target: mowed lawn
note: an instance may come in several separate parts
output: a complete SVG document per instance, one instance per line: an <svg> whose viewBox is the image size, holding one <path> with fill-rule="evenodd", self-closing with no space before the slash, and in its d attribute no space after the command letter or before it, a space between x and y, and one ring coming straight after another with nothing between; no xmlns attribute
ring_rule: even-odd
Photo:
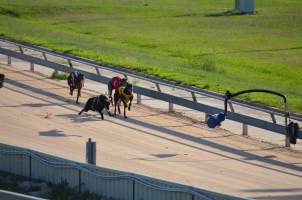
<svg viewBox="0 0 302 200"><path fill-rule="evenodd" d="M40 45L53 49L93 59L101 62L129 68L148 74L214 91L223 93L227 90L234 92L246 89L258 88L274 90L286 94L288 98L290 111L302 113L302 0L262 0L256 1L256 15L236 15L232 10L234 6L234 0L103 0L0 0L0 34L7 37ZM244 95L244 99L281 108L282 100L277 97L265 94Z"/></svg>

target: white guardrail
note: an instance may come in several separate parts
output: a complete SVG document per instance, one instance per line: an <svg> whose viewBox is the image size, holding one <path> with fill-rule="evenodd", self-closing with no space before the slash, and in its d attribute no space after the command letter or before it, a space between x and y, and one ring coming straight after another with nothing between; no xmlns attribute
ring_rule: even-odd
<svg viewBox="0 0 302 200"><path fill-rule="evenodd" d="M219 108L197 102L195 93L201 95L211 98L220 100L223 105L224 95L219 94L196 88L187 86L181 86L169 81L159 79L152 77L148 77L141 75L139 75L132 71L123 68L119 69L113 67L109 65L103 66L96 62L88 59L83 58L52 51L48 49L27 44L23 44L0 37L1 42L8 45L14 45L16 49L12 50L6 47L0 47L0 54L7 55L8 60L8 64L11 64L11 57L23 60L29 62L31 70L34 71L34 64L36 64L56 70L71 73L73 70L73 63L84 64L95 68L96 73L93 73L86 71L82 68L77 70L84 74L86 78L100 83L107 84L110 78L101 75L100 70L107 70L121 74L125 76L130 76L141 80L148 81L156 85L158 91L134 85L133 90L137 95L137 102L141 104L141 95L164 101L169 102L169 110L172 110L174 104L202 112L208 114L213 114L225 111ZM260 111L270 116L273 121L269 121L246 115L234 112L232 104L230 106L232 112L228 112L227 119L230 120L242 123L244 128L244 134L247 134L247 125L256 127L278 133L286 136L286 126L283 124L278 124L276 120L275 116L284 116L283 111L264 106L257 105L236 99L233 99L228 102L245 107ZM191 93L193 99L191 100L161 92L160 85L176 88ZM69 66L53 61L48 60L47 55L60 58L66 60ZM290 119L302 122L302 116L290 113ZM27 55L25 50L28 50L36 52L36 54L43 55L43 59L36 55ZM298 138L302 140L302 130L299 129ZM285 145L287 140L285 136Z"/></svg>
<svg viewBox="0 0 302 200"><path fill-rule="evenodd" d="M57 184L62 181L66 181L70 187L80 192L85 191L89 191L104 196L111 197L117 200L204 200L243 200L244 198L237 197L202 189L174 183L148 177L136 174L113 170L68 160L49 155L32 150L13 146L0 143L0 171L2 171L28 177L35 179Z"/></svg>

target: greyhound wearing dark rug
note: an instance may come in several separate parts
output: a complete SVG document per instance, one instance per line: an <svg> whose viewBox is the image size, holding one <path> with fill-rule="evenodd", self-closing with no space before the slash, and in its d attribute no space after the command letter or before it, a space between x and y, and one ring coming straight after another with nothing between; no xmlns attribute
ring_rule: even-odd
<svg viewBox="0 0 302 200"><path fill-rule="evenodd" d="M85 105L85 106L79 113L80 116L82 113L83 112L88 112L90 110L94 111L98 111L100 114L103 121L104 117L102 111L105 109L107 112L109 116L113 116L112 115L109 110L110 104L110 102L108 98L104 95L100 95L100 96L89 98Z"/></svg>
<svg viewBox="0 0 302 200"><path fill-rule="evenodd" d="M81 89L83 88L84 84L84 75L77 71L75 71L70 73L67 79L68 80L68 84L70 88L70 95L73 95L73 90L76 89L78 90L76 103L78 104L79 103L78 100L81 95Z"/></svg>
<svg viewBox="0 0 302 200"><path fill-rule="evenodd" d="M127 82L126 86L122 86L115 90L114 96L114 100L115 108L114 114L116 117L116 108L118 105L118 110L119 114L121 114L120 107L120 103L123 102L124 106L124 118L127 118L126 113L126 108L128 107L129 112L132 104L133 97L132 90L132 84L128 83ZM128 102L129 102L129 106L128 106Z"/></svg>

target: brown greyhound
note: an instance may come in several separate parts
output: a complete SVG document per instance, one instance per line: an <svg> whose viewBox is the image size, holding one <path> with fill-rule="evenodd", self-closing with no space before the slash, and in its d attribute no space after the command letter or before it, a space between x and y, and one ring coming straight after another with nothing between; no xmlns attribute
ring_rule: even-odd
<svg viewBox="0 0 302 200"><path fill-rule="evenodd" d="M120 103L123 102L124 106L124 118L127 118L126 113L126 109L128 106L128 111L130 111L131 106L133 98L132 89L132 84L128 83L127 84L126 86L122 86L115 90L114 96L114 100L115 108L114 114L116 117L116 108L118 105L118 110L119 114L121 113L120 108ZM129 107L128 105L129 102Z"/></svg>

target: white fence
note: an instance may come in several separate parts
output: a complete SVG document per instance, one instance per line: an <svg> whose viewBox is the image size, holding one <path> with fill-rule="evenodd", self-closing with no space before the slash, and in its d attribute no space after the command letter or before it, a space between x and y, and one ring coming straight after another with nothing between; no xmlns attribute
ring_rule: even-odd
<svg viewBox="0 0 302 200"><path fill-rule="evenodd" d="M72 161L52 156L32 150L21 148L0 143L0 171L9 172L15 174L49 182L54 184L59 183L64 180L68 183L70 187L75 189L80 192L85 191L89 191L101 195L107 196L119 200L211 200L213 199L218 200L222 199L227 200L239 200L244 198L227 195L206 190L155 179L135 174L118 171Z"/></svg>

